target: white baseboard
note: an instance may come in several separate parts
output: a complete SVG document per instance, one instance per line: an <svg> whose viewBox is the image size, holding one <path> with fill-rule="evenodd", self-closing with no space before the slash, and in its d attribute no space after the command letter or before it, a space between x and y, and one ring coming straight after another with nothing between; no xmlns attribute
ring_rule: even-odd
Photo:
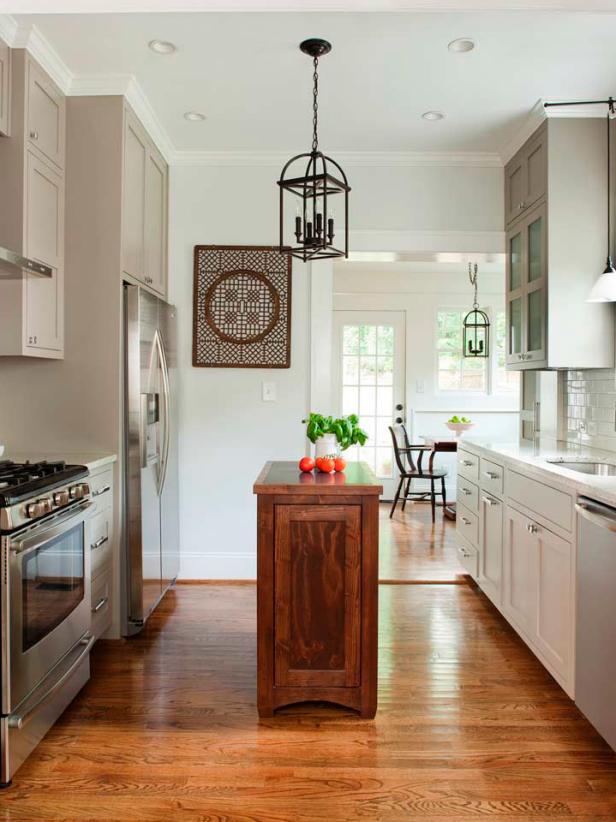
<svg viewBox="0 0 616 822"><path fill-rule="evenodd" d="M230 579L247 579L252 580L256 579L256 555L251 552L240 553L220 552L196 553L198 552L187 553L181 552L179 579L193 580Z"/></svg>

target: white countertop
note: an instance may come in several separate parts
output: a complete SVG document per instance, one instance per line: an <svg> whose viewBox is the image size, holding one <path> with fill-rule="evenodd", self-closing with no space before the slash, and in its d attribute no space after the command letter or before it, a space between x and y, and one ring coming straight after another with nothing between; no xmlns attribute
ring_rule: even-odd
<svg viewBox="0 0 616 822"><path fill-rule="evenodd" d="M75 452L46 452L42 451L22 452L12 452L8 449L1 458L3 460L12 460L16 462L24 462L28 460L34 462L43 460L50 461L64 461L71 464L84 465L92 472L105 465L114 463L117 459L117 455L112 453L79 451Z"/></svg>
<svg viewBox="0 0 616 822"><path fill-rule="evenodd" d="M616 465L616 453L592 448L574 443L547 438L540 438L534 442L503 442L466 436L459 440L459 449L463 449L489 457L491 453L496 461L505 462L518 470L545 482L551 479L554 484L605 503L616 506L616 476L606 477L583 474L547 461L551 459L564 459L581 462L604 462Z"/></svg>

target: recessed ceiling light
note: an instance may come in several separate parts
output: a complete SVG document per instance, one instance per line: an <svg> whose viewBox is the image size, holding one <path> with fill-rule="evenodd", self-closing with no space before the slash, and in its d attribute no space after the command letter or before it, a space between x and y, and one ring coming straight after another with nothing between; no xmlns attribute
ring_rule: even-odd
<svg viewBox="0 0 616 822"><path fill-rule="evenodd" d="M206 119L205 115L199 112L195 111L189 111L184 114L184 117L187 121L196 122L202 121Z"/></svg>
<svg viewBox="0 0 616 822"><path fill-rule="evenodd" d="M475 48L475 44L473 40L469 38L459 38L452 41L448 44L448 48L451 52L460 53L466 53L471 51Z"/></svg>
<svg viewBox="0 0 616 822"><path fill-rule="evenodd" d="M438 121L444 119L445 114L439 111L428 111L422 114L422 118L429 121Z"/></svg>
<svg viewBox="0 0 616 822"><path fill-rule="evenodd" d="M149 48L156 53L161 54L170 54L176 51L177 47L172 42L155 39L149 42Z"/></svg>

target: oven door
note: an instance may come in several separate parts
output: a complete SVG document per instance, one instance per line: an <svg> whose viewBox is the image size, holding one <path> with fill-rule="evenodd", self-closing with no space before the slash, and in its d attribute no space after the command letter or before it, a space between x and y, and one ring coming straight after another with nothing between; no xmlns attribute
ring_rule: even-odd
<svg viewBox="0 0 616 822"><path fill-rule="evenodd" d="M10 671L10 681L3 691L3 713L12 713L66 653L70 651L90 627L90 552L87 548L84 530L86 510L92 504L87 501L58 517L8 541L8 577L3 580L3 595L8 595L3 614L8 623L8 631L3 631L4 659Z"/></svg>

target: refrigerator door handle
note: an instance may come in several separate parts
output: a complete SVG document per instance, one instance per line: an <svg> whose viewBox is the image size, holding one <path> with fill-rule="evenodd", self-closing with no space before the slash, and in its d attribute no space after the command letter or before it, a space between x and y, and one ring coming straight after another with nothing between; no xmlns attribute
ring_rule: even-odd
<svg viewBox="0 0 616 822"><path fill-rule="evenodd" d="M161 369L163 390L164 421L162 451L160 465L158 488L158 494L161 495L165 483L169 450L170 426L170 391L168 370L166 358L163 344L159 329L157 329L154 337L154 341L158 354Z"/></svg>

